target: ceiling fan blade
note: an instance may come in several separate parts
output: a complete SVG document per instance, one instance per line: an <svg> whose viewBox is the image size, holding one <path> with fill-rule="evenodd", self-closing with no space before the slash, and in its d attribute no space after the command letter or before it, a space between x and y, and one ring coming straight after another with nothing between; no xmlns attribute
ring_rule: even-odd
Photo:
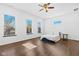
<svg viewBox="0 0 79 59"><path fill-rule="evenodd" d="M40 9L41 12L43 9Z"/></svg>
<svg viewBox="0 0 79 59"><path fill-rule="evenodd" d="M53 9L55 7L48 7L48 9Z"/></svg>
<svg viewBox="0 0 79 59"><path fill-rule="evenodd" d="M45 11L48 12L48 10Z"/></svg>
<svg viewBox="0 0 79 59"><path fill-rule="evenodd" d="M50 5L50 3L47 3L47 5Z"/></svg>

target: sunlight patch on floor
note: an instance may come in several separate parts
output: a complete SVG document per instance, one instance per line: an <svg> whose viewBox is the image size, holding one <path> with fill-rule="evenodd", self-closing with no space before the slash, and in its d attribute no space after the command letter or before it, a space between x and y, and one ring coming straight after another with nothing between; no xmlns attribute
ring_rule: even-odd
<svg viewBox="0 0 79 59"><path fill-rule="evenodd" d="M31 43L27 43L25 44L21 44L28 49L32 49L37 47L37 46Z"/></svg>

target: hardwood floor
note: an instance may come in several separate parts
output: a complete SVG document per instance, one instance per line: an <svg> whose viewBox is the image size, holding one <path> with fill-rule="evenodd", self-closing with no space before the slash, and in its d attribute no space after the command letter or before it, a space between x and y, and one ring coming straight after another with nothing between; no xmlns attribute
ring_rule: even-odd
<svg viewBox="0 0 79 59"><path fill-rule="evenodd" d="M28 40L16 43L6 45L2 46L0 46L0 55L3 56L79 56L79 41L70 40L66 41L63 41L61 40L55 44L53 43L46 43L40 40L40 38L36 38L34 39ZM37 47L32 49L28 49L24 46L21 44L24 44L28 43L28 42L33 44L37 46Z"/></svg>

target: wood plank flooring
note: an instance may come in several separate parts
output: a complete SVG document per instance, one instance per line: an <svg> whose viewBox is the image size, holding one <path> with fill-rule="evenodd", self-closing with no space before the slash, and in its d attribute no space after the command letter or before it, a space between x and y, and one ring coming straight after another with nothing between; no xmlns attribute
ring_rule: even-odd
<svg viewBox="0 0 79 59"><path fill-rule="evenodd" d="M79 41L70 40L66 41L63 41L61 40L55 44L53 43L46 43L40 40L40 38L37 38L33 39L20 42L15 43L2 46L0 46L0 56L79 56ZM32 49L28 49L24 46L21 44L26 44L27 43L31 43L37 46L37 47Z"/></svg>

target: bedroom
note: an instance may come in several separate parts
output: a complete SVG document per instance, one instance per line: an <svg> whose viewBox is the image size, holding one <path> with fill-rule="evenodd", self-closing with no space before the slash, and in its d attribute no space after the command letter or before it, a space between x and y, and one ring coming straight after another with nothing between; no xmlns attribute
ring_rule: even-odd
<svg viewBox="0 0 79 59"><path fill-rule="evenodd" d="M20 4L16 3L0 3L0 19L1 17L0 22L0 55L3 56L79 56L79 26L78 27L79 23L79 3L50 3L49 7L50 6L51 6L55 7L52 9L47 10L49 11L44 10L40 11L40 9L43 8L38 5L45 5L42 3L43 4L39 3L18 3Z"/></svg>

